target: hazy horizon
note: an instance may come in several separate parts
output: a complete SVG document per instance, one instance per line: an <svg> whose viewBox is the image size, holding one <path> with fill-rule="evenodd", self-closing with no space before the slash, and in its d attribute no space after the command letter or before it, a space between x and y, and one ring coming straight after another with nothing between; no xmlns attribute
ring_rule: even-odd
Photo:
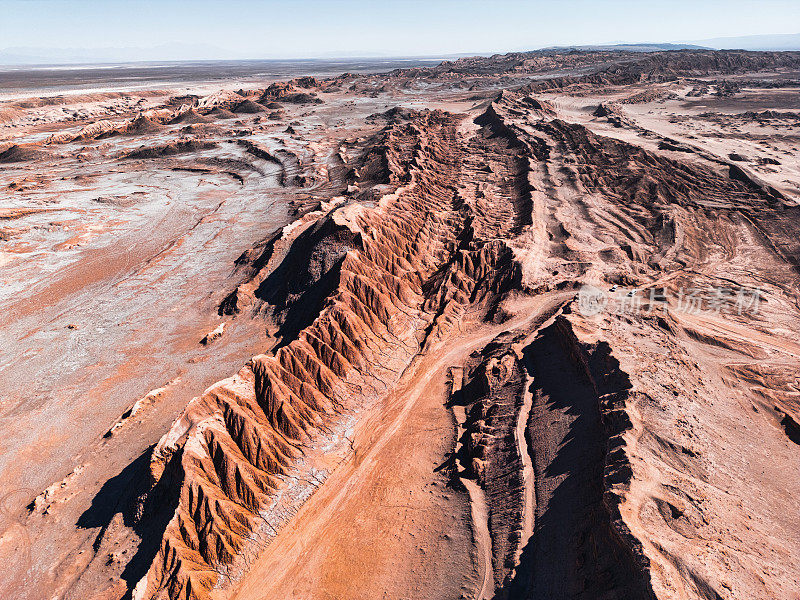
<svg viewBox="0 0 800 600"><path fill-rule="evenodd" d="M489 4L472 0L407 0L372 3L361 0L318 0L274 1L234 0L227 2L174 0L133 2L110 0L101 4L84 0L0 0L2 54L35 60L37 51L50 60L62 53L64 61L95 60L112 51L135 60L271 60L373 57L450 56L466 54L489 54L559 46L655 43L694 43L727 37L796 35L800 21L800 3L787 0L769 0L760 3L710 0L639 3L627 0L550 2L544 1L498 0Z"/></svg>

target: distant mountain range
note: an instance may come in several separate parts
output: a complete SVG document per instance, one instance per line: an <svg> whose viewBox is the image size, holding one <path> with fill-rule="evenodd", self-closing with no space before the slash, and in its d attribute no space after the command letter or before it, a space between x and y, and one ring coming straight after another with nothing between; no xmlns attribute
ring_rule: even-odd
<svg viewBox="0 0 800 600"><path fill-rule="evenodd" d="M183 44L173 43L146 48L136 47L114 48L52 48L14 47L0 50L0 65L33 65L88 64L144 62L257 59L263 57L243 56L216 46L205 44ZM734 49L757 50L800 50L800 33L794 34L759 35L716 38L679 43L630 43L595 45L573 45L543 48L543 50L618 50L638 52L648 52L685 49ZM355 51L352 57L366 58ZM332 54L323 58L333 58Z"/></svg>
<svg viewBox="0 0 800 600"><path fill-rule="evenodd" d="M694 49L735 49L769 51L800 51L800 33L794 34L758 35L747 36L723 37L674 43L629 43L594 45L575 45L544 48L544 50L568 50L568 49L601 51L606 50L616 50L638 52L649 52L671 50Z"/></svg>
<svg viewBox="0 0 800 600"><path fill-rule="evenodd" d="M711 49L711 47L691 44L673 43L638 43L634 44L616 44L594 45L582 45L556 46L544 48L541 50L557 50L564 51L571 50L594 51L618 51L641 52L652 52L672 50L695 49Z"/></svg>

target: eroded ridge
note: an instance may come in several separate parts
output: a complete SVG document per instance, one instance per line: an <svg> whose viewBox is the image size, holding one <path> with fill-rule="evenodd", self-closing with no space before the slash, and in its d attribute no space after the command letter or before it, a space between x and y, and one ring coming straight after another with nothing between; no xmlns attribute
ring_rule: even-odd
<svg viewBox="0 0 800 600"><path fill-rule="evenodd" d="M611 277L623 283L655 281L666 273L679 276L708 262L708 246L691 226L709 210L721 211L761 232L794 211L779 194L747 178L724 176L714 169L678 162L559 120L551 107L534 99L503 92L468 128L459 117L436 111L390 116L391 123L374 138L351 175L359 190L358 202L336 199L276 235L252 264L253 275L222 304L222 312L269 311L280 325L278 350L255 358L236 376L213 387L192 403L152 454L153 492L144 499L143 512L158 489L175 508L152 566L136 590L144 597L200 597L213 587L236 581L244 565L327 476L326 470L314 470L313 449L341 434L341 423L390 392L415 356L451 335L472 308L497 324L509 317L495 300L510 290L557 289L567 284L565 277ZM503 597L652 597L648 559L639 538L631 532L619 511L633 474L622 440L632 423L627 404L629 383L605 342L578 343L569 321L561 316L524 347L519 344L531 331L498 338L472 366L460 399L468 405L463 463L486 495L494 589ZM792 238L776 236L769 248L780 256L792 255ZM722 234L713 241L731 253L732 241Z"/></svg>
<svg viewBox="0 0 800 600"><path fill-rule="evenodd" d="M519 561L519 555L524 544L524 513L533 496L526 493L523 475L523 457L515 435L515 426L523 407L527 380L524 365L512 347L513 336L504 335L482 350L478 362L467 369L466 384L451 399L452 404L465 406L466 414L460 461L465 469L465 477L474 478L486 494L488 511L488 526L491 539L493 576L495 588L500 588L511 576Z"/></svg>
<svg viewBox="0 0 800 600"><path fill-rule="evenodd" d="M536 504L533 536L524 551L523 567L516 580L509 586L512 596L517 589L526 597L577 598L653 598L648 565L639 543L629 533L619 517L614 500L619 491L611 487L629 485L631 471L624 466L625 456L622 435L631 426L625 415L626 397L631 386L627 374L622 372L607 343L581 344L566 317L559 317L524 349L524 359L532 380L533 406L527 423L534 473Z"/></svg>
<svg viewBox="0 0 800 600"><path fill-rule="evenodd" d="M395 191L382 197L373 209L358 203L334 209L294 234L282 261L289 265L304 264L285 287L267 298L286 323L300 332L273 354L257 356L234 377L215 385L191 403L154 450L151 464L152 490L142 502L145 507L157 493L176 505L155 560L136 591L146 598L197 598L220 582L220 575L235 579L236 574L228 571L260 525L270 498L280 491L294 464L335 427L338 417L369 405L390 389L428 337L446 334L452 315L503 290L514 277L509 250L499 243L473 239L469 215L455 189L462 163L456 135L457 118L441 112L426 112L388 131L384 149L390 184L397 186ZM302 318L294 314L315 307L320 311L309 325L299 328Z"/></svg>
<svg viewBox="0 0 800 600"><path fill-rule="evenodd" d="M791 506L800 493L796 469L800 436L798 272L800 268L797 88L800 53L691 50L649 52L556 50L460 59L422 68L259 83L254 78L191 82L183 76L212 68L154 67L150 75L175 74L169 89L153 89L151 76L125 68L128 90L64 89L90 72L6 73L14 97L47 80L37 96L0 101L0 158L5 204L0 210L4 310L2 501L0 505L0 596L18 598L259 600L265 597L549 598L771 599L800 594L800 524ZM606 303L597 314L583 314L579 292L584 284ZM454 114L412 108L444 106Z"/></svg>
<svg viewBox="0 0 800 600"><path fill-rule="evenodd" d="M463 476L474 478L486 494L496 596L500 598L652 598L648 562L637 539L633 537L619 515L618 504L632 477L622 436L632 428L625 404L631 385L606 343L580 343L567 316L558 316L540 330L502 333L467 365L467 380L450 401L467 409L460 461L465 468ZM524 425L524 439L518 435L517 423Z"/></svg>
<svg viewBox="0 0 800 600"><path fill-rule="evenodd" d="M640 352L630 337L655 336L658 329L681 335L651 308L641 315L636 312L591 324L574 315L557 319L522 350L518 334L498 337L467 369L468 381L452 401L467 405L460 462L464 475L474 478L486 494L494 586L499 597L554 598L650 598L675 588L703 596L713 588L703 576L647 538L664 534L649 513L675 493L673 483L646 493L658 478L644 467L640 454L649 443L635 441L643 429L636 407L655 402L632 387L629 377L611 353L608 343L620 344L617 354L627 360ZM740 257L757 255L768 265L778 260L783 266L772 271L778 297L792 289L798 253L789 222L798 209L790 199L744 172L721 165L675 160L619 140L596 135L583 126L562 121L531 98L503 92L478 120L496 133L519 140L529 161L532 223L510 243L522 265L525 282L549 289L559 286L559 271L566 268L585 281L601 277L621 285L657 286L667 283L673 291L691 277L703 282L727 281L710 266L720 259L743 282L752 281ZM533 472L533 498L526 492L526 462L513 426L528 409L526 440ZM683 362L680 380L690 390L699 365ZM696 467L680 456L675 459L687 487ZM653 376L635 367L637 383L648 390L654 387ZM573 330L573 322L594 335L584 343ZM775 419L783 431L790 431L779 410ZM669 518L682 519L681 509L674 508ZM745 249L739 237L756 245ZM697 458L688 448L681 454ZM697 332L682 330L696 340Z"/></svg>

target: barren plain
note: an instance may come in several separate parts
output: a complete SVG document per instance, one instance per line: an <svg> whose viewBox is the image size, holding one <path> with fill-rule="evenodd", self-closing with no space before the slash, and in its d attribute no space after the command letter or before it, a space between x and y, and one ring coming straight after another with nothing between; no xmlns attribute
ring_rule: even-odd
<svg viewBox="0 0 800 600"><path fill-rule="evenodd" d="M472 58L382 72L265 78L217 64L213 75L156 74L145 84L109 79L93 90L59 76L57 88L34 90L15 83L0 104L0 596L19 600L522 599L800 599L800 129L800 52L667 51L663 52L545 51Z"/></svg>

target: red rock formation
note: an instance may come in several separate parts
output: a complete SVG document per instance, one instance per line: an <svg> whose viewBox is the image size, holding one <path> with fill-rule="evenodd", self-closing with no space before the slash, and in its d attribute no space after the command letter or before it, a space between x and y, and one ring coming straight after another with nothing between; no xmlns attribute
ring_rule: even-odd
<svg viewBox="0 0 800 600"><path fill-rule="evenodd" d="M461 154L455 141L457 118L437 111L418 115L411 124L389 128L383 150L395 191L383 197L374 209L355 204L337 208L289 234L292 243L282 260L294 273L267 299L288 326L295 326L298 335L274 354L257 356L233 378L216 384L191 404L154 450L151 468L153 493L166 494L176 511L165 530L158 555L139 588L147 597L200 598L242 551L261 519L259 515L292 463L342 414L373 402L394 382L425 340L426 324L440 335L452 313L462 305L480 305L505 288L514 277L509 251L502 243L469 241L469 221L454 186L461 168ZM316 303L321 308L311 323L300 328L293 313L310 311ZM328 292L317 297L320 286Z"/></svg>

